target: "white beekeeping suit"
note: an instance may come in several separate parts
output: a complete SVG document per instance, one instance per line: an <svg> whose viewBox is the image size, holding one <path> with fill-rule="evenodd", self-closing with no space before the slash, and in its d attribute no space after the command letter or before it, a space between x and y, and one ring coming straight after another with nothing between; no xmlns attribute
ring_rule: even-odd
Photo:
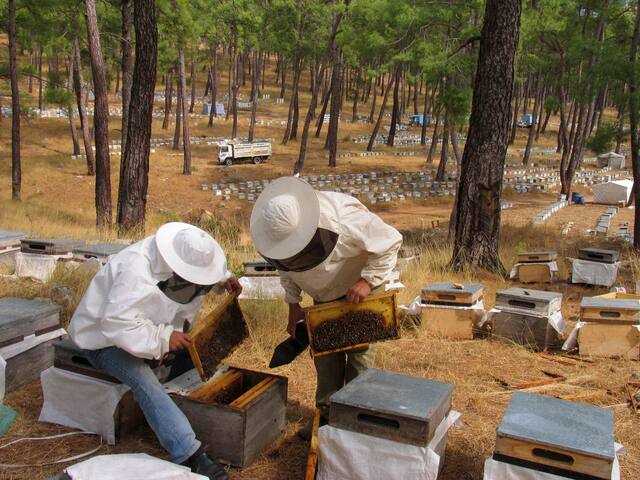
<svg viewBox="0 0 640 480"><path fill-rule="evenodd" d="M320 206L320 217L319 226L338 233L338 240L333 251L325 261L310 270L299 272L280 272L281 281L286 293L285 302L298 304L301 300L301 290L307 293L318 302L326 302L342 297L353 284L361 278L365 279L371 286L376 287L383 284L396 265L398 252L402 243L402 236L396 229L386 224L355 198L341 193L316 191Z"/></svg>
<svg viewBox="0 0 640 480"><path fill-rule="evenodd" d="M182 304L172 300L158 288L158 283L169 279L174 273L160 253L154 235L128 247L112 257L106 265L96 274L72 317L68 331L72 339L80 348L94 350L115 346L137 357L147 359L161 359L169 350L169 339L174 330L182 331L185 320L192 323L202 303L203 296L199 295L190 302ZM213 254L217 260L209 277L215 279L215 283L222 282L232 276L226 269L226 258L217 243ZM170 225L185 226L176 222Z"/></svg>

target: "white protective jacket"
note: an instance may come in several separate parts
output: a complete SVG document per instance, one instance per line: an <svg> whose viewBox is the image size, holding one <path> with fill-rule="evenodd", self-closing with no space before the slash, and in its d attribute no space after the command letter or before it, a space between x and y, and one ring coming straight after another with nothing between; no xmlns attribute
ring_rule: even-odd
<svg viewBox="0 0 640 480"><path fill-rule="evenodd" d="M193 322L204 298L200 295L188 304L180 304L169 299L157 286L158 282L168 279L173 272L162 258L157 249L154 235L128 247L112 257L99 271L92 280L72 318L68 330L69 335L80 348L92 350L116 346L139 358L150 359L161 359L169 350L169 339L174 330L182 331L185 321ZM226 279L232 275L227 270Z"/></svg>
<svg viewBox="0 0 640 480"><path fill-rule="evenodd" d="M318 302L327 302L343 297L352 285L362 278L374 287L381 286L396 266L398 252L402 243L402 235L394 228L386 224L354 197L341 193L317 191L320 204L320 216L319 227L338 233L339 237L334 250L324 262L310 270L302 272L280 272L281 283L286 293L285 298L286 303L299 303L302 299L301 292L305 292Z"/></svg>

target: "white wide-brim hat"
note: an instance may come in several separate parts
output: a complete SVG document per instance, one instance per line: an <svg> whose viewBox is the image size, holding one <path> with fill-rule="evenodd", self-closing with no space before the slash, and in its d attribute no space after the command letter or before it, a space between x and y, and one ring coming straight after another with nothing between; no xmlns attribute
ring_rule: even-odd
<svg viewBox="0 0 640 480"><path fill-rule="evenodd" d="M155 236L156 245L161 256L175 274L188 281L200 285L213 285L225 279L226 269L226 258L221 247L207 232L190 224L179 222L172 222L163 225L159 228Z"/></svg>
<svg viewBox="0 0 640 480"><path fill-rule="evenodd" d="M257 250L262 255L268 258L280 260L289 258L295 255L305 248L316 233L320 218L320 206L316 191L305 181L296 177L282 177L270 183L259 196L252 211L250 223L251 234Z"/></svg>

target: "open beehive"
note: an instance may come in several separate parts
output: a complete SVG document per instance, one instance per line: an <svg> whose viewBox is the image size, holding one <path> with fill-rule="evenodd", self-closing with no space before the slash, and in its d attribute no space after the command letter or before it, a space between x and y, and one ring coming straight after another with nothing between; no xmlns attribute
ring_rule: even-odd
<svg viewBox="0 0 640 480"><path fill-rule="evenodd" d="M220 362L231 354L242 342L248 336L248 332L245 320L236 297L228 294L223 301L207 316L199 320L190 332L191 342L189 352L196 368L201 377L205 381L211 378Z"/></svg>
<svg viewBox="0 0 640 480"><path fill-rule="evenodd" d="M282 434L286 423L287 385L287 378L266 373L231 367L188 394L173 394L174 401L188 418L198 438L209 447L209 451L218 461L238 467L244 467L252 463L262 451Z"/></svg>
<svg viewBox="0 0 640 480"><path fill-rule="evenodd" d="M320 356L342 351L347 351L364 348L370 343L385 340L398 338L399 334L396 297L394 292L383 293L371 295L359 304L351 304L343 300L313 306L305 309L305 318L312 355Z"/></svg>

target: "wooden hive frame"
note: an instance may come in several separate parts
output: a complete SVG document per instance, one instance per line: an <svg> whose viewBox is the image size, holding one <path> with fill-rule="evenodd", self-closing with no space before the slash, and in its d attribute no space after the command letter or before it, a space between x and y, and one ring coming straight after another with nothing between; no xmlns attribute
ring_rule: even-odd
<svg viewBox="0 0 640 480"><path fill-rule="evenodd" d="M316 478L318 466L318 432L320 425L320 410L315 409L312 430L312 434L306 467L304 480L315 480Z"/></svg>
<svg viewBox="0 0 640 480"><path fill-rule="evenodd" d="M240 316L239 322L245 323L244 317L241 310L236 295L228 294L220 304L210 313L205 317L199 320L189 334L191 338L191 343L188 348L192 360L201 378L206 381L209 378L204 370L200 352L202 346L207 345L216 333L219 325L228 309L234 308ZM246 323L245 325L245 335L246 333Z"/></svg>
<svg viewBox="0 0 640 480"><path fill-rule="evenodd" d="M350 304L345 300L341 300L315 305L304 309L305 317L305 323L307 328L311 353L313 357L318 357L340 352L345 352L365 348L371 343L396 338L399 336L398 329L397 301L395 292L386 292L368 296L364 301L358 304ZM372 310L383 315L387 328L395 327L396 334L383 339L371 340L371 342L363 343L341 347L320 352L315 351L314 346L314 330L324 321L340 318L349 313L364 310Z"/></svg>

